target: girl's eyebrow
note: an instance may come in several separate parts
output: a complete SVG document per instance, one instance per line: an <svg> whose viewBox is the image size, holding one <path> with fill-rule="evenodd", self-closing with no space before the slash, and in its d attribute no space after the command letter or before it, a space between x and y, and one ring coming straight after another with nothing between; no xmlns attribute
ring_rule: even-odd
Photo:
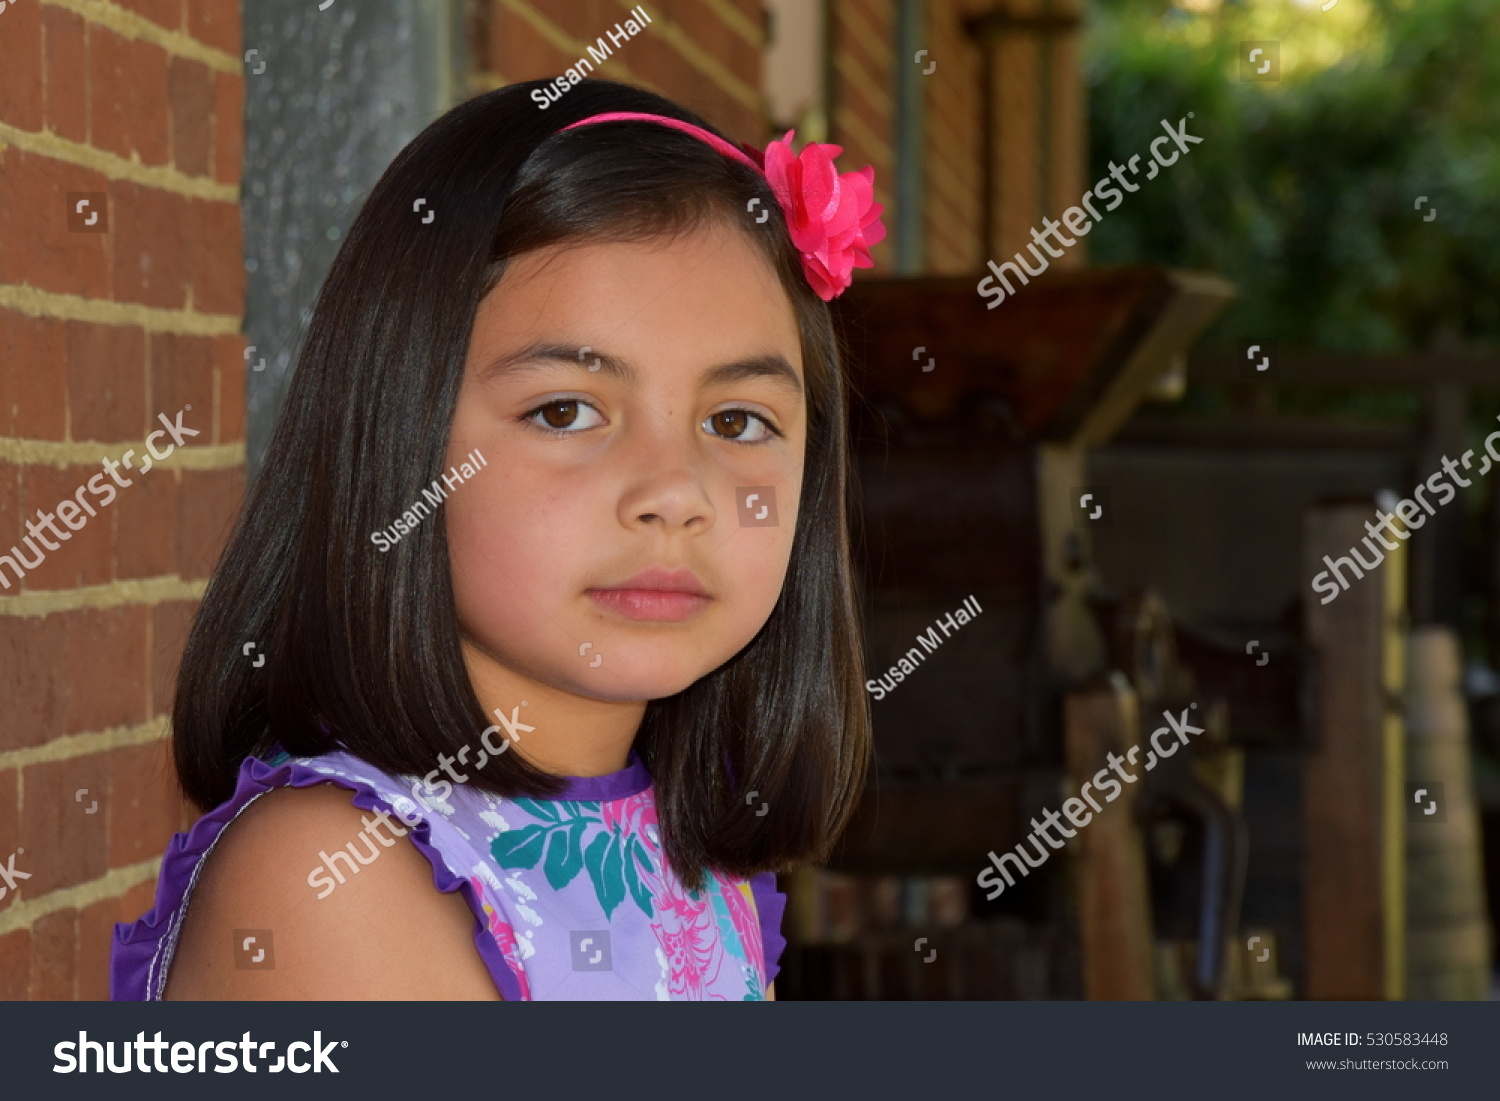
<svg viewBox="0 0 1500 1101"><path fill-rule="evenodd" d="M550 363L568 366L590 373L601 371L629 385L635 385L640 375L628 360L589 347L543 342L534 342L517 350L497 356L477 372L477 381L486 382L544 369L541 364ZM747 357L714 366L705 372L700 382L700 390L751 378L766 378L800 398L803 394L803 384L794 368L780 353L767 353Z"/></svg>

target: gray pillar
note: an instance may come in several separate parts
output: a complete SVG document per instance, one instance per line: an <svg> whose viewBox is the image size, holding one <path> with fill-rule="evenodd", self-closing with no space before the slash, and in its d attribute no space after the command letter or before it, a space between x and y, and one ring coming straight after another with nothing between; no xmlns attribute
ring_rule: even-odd
<svg viewBox="0 0 1500 1101"><path fill-rule="evenodd" d="M247 278L245 332L254 350L247 373L248 463L252 479L259 469L318 289L361 202L398 151L433 119L464 97L468 60L463 5L439 0L328 0L325 11L313 0L244 0L245 100L245 158L241 197Z"/></svg>

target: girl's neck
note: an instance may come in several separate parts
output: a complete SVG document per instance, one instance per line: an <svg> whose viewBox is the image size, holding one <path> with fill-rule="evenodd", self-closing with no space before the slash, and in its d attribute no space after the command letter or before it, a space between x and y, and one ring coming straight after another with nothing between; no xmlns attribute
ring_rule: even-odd
<svg viewBox="0 0 1500 1101"><path fill-rule="evenodd" d="M604 775L624 769L645 712L646 700L607 701L576 695L499 666L494 659L475 650L467 640L463 643L466 663L475 692L488 717L508 736L514 732L514 749L534 765L554 775L584 777Z"/></svg>

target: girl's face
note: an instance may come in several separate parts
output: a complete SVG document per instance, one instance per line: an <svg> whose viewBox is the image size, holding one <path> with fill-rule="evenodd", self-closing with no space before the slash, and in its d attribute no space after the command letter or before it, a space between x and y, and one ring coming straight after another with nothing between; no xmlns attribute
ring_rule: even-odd
<svg viewBox="0 0 1500 1101"><path fill-rule="evenodd" d="M446 458L454 466L477 448L488 464L453 490L445 508L453 584L467 661L475 674L507 673L598 700L646 700L676 694L741 650L768 619L782 588L797 518L804 457L806 414L799 335L793 307L768 262L742 231L716 221L688 235L639 243L594 243L548 248L517 258L478 309Z"/></svg>

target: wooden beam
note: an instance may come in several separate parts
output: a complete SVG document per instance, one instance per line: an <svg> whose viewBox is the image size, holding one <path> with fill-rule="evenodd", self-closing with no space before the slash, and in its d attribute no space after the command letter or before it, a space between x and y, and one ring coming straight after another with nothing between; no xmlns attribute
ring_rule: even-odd
<svg viewBox="0 0 1500 1101"><path fill-rule="evenodd" d="M1233 288L1215 275L1146 267L1051 270L991 311L976 290L980 275L858 280L832 309L861 400L853 411L888 400L899 404L920 421L972 427L975 400L992 397L1007 405L1021 433L1073 446L1098 444L1150 394L1158 380L1233 297Z"/></svg>
<svg viewBox="0 0 1500 1101"><path fill-rule="evenodd" d="M1318 662L1314 736L1304 775L1304 844L1305 996L1310 999L1375 1000L1404 997L1404 753L1402 715L1396 706L1405 678L1402 621L1405 614L1406 561L1404 540L1394 539L1395 550L1369 539L1384 557L1372 570L1346 565L1356 547L1366 562L1375 560L1364 523L1376 520L1374 502L1320 506L1306 514L1304 577L1312 580L1334 563L1349 586L1324 605L1316 593L1307 599L1307 636Z"/></svg>
<svg viewBox="0 0 1500 1101"><path fill-rule="evenodd" d="M1164 271L1173 292L1150 327L1131 350L1123 368L1111 378L1079 416L1069 441L1072 446L1089 447L1103 445L1123 424L1171 368L1174 358L1187 350L1219 316L1237 294L1232 284L1213 273L1176 270Z"/></svg>
<svg viewBox="0 0 1500 1101"><path fill-rule="evenodd" d="M1090 1000L1155 1000L1153 940L1144 841L1133 812L1139 784L1124 784L1120 796L1084 827L1078 828L1076 878L1081 939L1084 994ZM1110 752L1125 755L1139 740L1138 702L1134 691L1120 673L1067 693L1064 702L1065 751L1071 791L1075 792L1104 765Z"/></svg>
<svg viewBox="0 0 1500 1101"><path fill-rule="evenodd" d="M1253 363L1243 355L1204 352L1189 357L1189 383L1240 384L1264 386L1291 386L1423 389L1442 383L1483 391L1500 390L1500 353L1424 353L1378 356L1316 351L1281 351L1263 348ZM1272 362L1265 372L1257 372L1254 365L1267 354Z"/></svg>
<svg viewBox="0 0 1500 1101"><path fill-rule="evenodd" d="M1418 427L1387 424L1346 424L1315 417L1214 416L1210 417L1189 417L1163 413L1137 413L1110 442L1110 447L1177 447L1224 450L1365 451L1413 453L1421 443L1422 433Z"/></svg>

